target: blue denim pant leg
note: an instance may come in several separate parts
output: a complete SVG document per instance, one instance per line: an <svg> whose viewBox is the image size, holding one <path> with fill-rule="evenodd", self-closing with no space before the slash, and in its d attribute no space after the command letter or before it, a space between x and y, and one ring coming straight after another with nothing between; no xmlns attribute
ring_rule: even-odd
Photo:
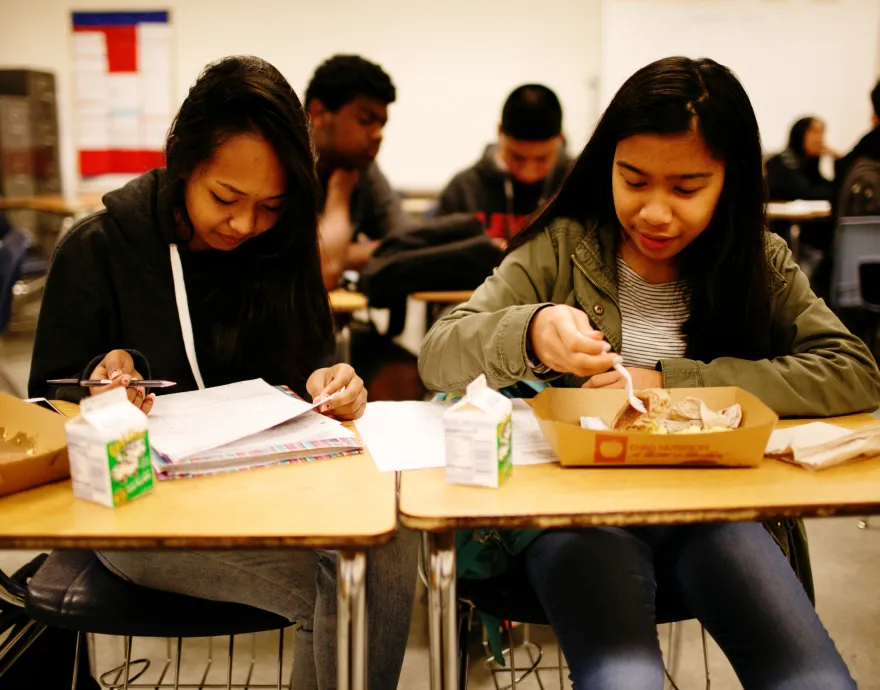
<svg viewBox="0 0 880 690"><path fill-rule="evenodd" d="M669 527L657 561L674 569L672 576L679 586L677 594L718 643L729 660L745 690L854 690L856 684L784 555L761 523L727 523Z"/></svg>
<svg viewBox="0 0 880 690"><path fill-rule="evenodd" d="M624 529L599 527L574 530L549 531L537 538L525 551L527 576L543 607L569 665L571 679L576 690L663 690L664 672L655 622L655 580L652 549L648 544Z"/></svg>
<svg viewBox="0 0 880 690"><path fill-rule="evenodd" d="M655 624L656 585L672 587L694 616L703 623L725 652L746 690L831 690L856 688L852 678L783 554L758 522L634 528L601 528L548 532L531 545L525 554L528 577L547 613L570 666L575 689L612 690L636 687L659 690L663 685L663 671Z"/></svg>

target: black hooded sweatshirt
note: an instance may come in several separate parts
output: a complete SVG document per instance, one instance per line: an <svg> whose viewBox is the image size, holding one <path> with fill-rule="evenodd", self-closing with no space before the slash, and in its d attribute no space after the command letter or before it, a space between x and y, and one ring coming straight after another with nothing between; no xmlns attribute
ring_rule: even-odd
<svg viewBox="0 0 880 690"><path fill-rule="evenodd" d="M877 127L866 134L850 152L835 162L835 185L838 190L843 181L851 168L859 158L868 158L876 161L880 161L880 127Z"/></svg>
<svg viewBox="0 0 880 690"><path fill-rule="evenodd" d="M571 162L563 149L555 166L545 180L530 184L521 183L509 177L508 173L499 166L495 156L496 145L488 145L481 159L474 166L456 174L439 197L437 216L459 213L477 213L489 236L508 240L522 229L530 216L558 189ZM505 188L505 179L511 179L510 196Z"/></svg>
<svg viewBox="0 0 880 690"><path fill-rule="evenodd" d="M38 324L29 384L30 396L77 401L87 393L83 388L54 388L46 384L47 379L75 377L87 378L109 350L126 349L132 353L137 371L144 377L176 381L175 387L155 392L176 393L198 388L186 355L173 282L169 245L176 242L168 199L162 191L165 170L152 170L102 198L106 209L82 219L57 245L49 271ZM232 364L219 362L213 343L215 322L229 317L223 311L237 291L245 289L249 279L237 250L189 252L181 245L180 252L198 363L206 387L261 377L274 385L287 385L303 395L305 380L293 380L283 364L273 366L260 352L258 342ZM314 368L327 364L332 348L332 334L328 334L327 355L314 363Z"/></svg>

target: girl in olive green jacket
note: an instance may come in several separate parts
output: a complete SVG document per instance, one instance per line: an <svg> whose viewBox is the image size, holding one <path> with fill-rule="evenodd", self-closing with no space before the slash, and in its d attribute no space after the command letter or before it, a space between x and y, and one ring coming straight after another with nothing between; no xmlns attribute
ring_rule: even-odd
<svg viewBox="0 0 880 690"><path fill-rule="evenodd" d="M880 399L880 375L871 354L813 293L782 240L765 232L765 194L758 127L749 99L733 73L709 59L666 58L638 71L618 91L557 195L526 231L514 239L508 257L470 300L437 323L423 342L419 364L424 383L433 390L458 391L483 372L496 388L527 378L564 386L623 387L618 373L610 367L621 357L637 387L739 386L756 394L781 415L826 416L875 409ZM542 533L523 553L528 577L559 638L576 689L662 689L665 677L656 631L657 595L677 600L708 629L728 656L745 688L816 690L856 687L782 551L759 523L567 529Z"/></svg>

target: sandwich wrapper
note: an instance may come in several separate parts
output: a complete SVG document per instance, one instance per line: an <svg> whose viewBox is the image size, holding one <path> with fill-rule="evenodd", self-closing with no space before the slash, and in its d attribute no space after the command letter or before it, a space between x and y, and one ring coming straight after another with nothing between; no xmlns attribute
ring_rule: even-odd
<svg viewBox="0 0 880 690"><path fill-rule="evenodd" d="M51 482L66 478L70 475L65 428L65 418L56 413L6 394L0 394L0 496L17 492Z"/></svg>
<svg viewBox="0 0 880 690"><path fill-rule="evenodd" d="M811 470L824 469L864 459L880 454L880 424L873 424L854 431L823 422L814 422L805 425L776 430L772 434L766 448L766 456L772 458L793 463Z"/></svg>
<svg viewBox="0 0 880 690"><path fill-rule="evenodd" d="M626 410L627 396L624 390L549 388L538 394L533 401L533 409L543 434L563 466L721 466L740 467L757 466L762 462L766 445L778 419L777 415L755 396L737 387L674 389L668 391L671 405L677 412L664 421L665 433L654 421L634 430L612 430L617 417ZM588 428L582 428L582 417L584 421Z"/></svg>

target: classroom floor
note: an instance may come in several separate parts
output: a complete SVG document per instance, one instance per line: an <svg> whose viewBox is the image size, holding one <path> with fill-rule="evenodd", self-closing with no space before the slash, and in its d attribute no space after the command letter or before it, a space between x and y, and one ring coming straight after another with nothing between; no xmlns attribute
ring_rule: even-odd
<svg viewBox="0 0 880 690"><path fill-rule="evenodd" d="M869 530L857 529L857 518L808 519L811 557L818 599L817 609L862 690L880 690L880 562L880 520L878 516ZM678 624L670 656L668 626L660 629L661 646L680 690L705 688L699 625L692 621ZM399 690L428 690L428 667L426 593L420 584ZM0 391L22 395L26 387L32 343L28 337L7 337L0 340ZM255 647L257 660L252 677L253 683L274 683L276 671L277 633L256 635ZM185 642L181 682L200 682L205 669L208 651L207 640ZM710 640L709 659L713 690L732 690L741 687L719 648ZM162 640L135 640L134 657L151 659L151 665L142 680L156 683L164 664L166 647ZM121 661L122 645L118 638L98 637L96 647L99 672L107 671ZM479 641L474 639L469 690L488 690L497 688L479 654ZM252 642L249 635L236 640L234 682L241 682L247 676ZM542 666L556 665L557 653L552 636L547 628L531 628L531 638L543 646ZM217 638L214 642L214 660L207 679L208 683L225 683L225 653L228 641ZM549 670L541 673L542 686L531 677L516 686L522 690L554 690L558 685L557 671ZM0 568L9 573L35 554L20 552L0 552ZM285 653L284 679L289 677L291 653ZM509 676L499 677L500 687L509 684ZM291 650L289 630L284 649ZM517 665L526 659L518 651Z"/></svg>

